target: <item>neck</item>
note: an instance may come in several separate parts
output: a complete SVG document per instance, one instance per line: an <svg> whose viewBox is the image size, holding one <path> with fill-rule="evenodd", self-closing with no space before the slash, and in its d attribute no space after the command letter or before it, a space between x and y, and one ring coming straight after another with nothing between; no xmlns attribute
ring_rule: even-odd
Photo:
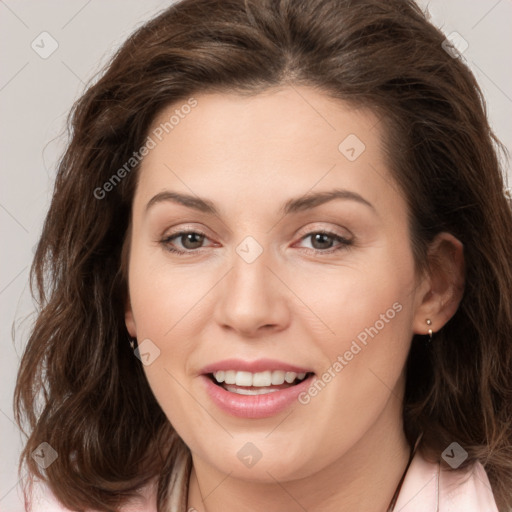
<svg viewBox="0 0 512 512"><path fill-rule="evenodd" d="M359 441L333 463L306 478L283 482L256 482L239 479L232 474L227 475L218 471L203 460L192 454L193 466L190 479L187 510L196 510L200 512L254 512L258 511L279 512L283 510L307 510L311 512L385 512L397 488L409 460L410 449L402 429L401 401L391 394L387 405L378 419Z"/></svg>

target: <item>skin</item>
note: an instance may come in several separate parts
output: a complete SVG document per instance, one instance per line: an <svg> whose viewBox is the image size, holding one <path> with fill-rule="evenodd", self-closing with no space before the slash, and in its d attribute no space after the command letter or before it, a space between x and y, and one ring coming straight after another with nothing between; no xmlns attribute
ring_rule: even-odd
<svg viewBox="0 0 512 512"><path fill-rule="evenodd" d="M415 264L410 243L406 202L387 168L381 143L381 126L372 111L354 108L307 87L285 87L248 98L233 94L204 94L195 96L198 105L144 157L133 203L128 275L129 297L126 307L127 331L140 342L148 337L160 350L160 355L145 370L150 385L165 414L191 450L193 462L188 506L200 511L379 511L385 510L407 465L410 448L403 433L401 413L405 377L404 368L413 333L428 333L427 317L438 331L455 312L461 297L462 245L449 234L439 234L428 252L438 263L430 272L420 273ZM277 416L263 419L239 419L218 409L202 388L199 375L205 365L232 357L249 360L268 357L311 369L320 377L367 327L372 326L397 302L402 308L306 406L297 402ZM308 210L283 216L279 209L288 199L341 187L359 195L372 206L350 199L337 199ZM150 199L165 189L212 200L220 214L207 214L170 201L162 201L145 210ZM337 148L349 134L355 134L367 147L352 163ZM253 236L264 252L249 264L235 250L246 236ZM254 443L263 457L249 469L236 456L247 442ZM186 229L206 234L203 244L191 244L183 237L163 243L164 237ZM316 243L313 234L324 228L352 241L347 247L331 237ZM167 107L155 120L152 129L165 122L180 104ZM182 257L168 251L165 244L190 252Z"/></svg>

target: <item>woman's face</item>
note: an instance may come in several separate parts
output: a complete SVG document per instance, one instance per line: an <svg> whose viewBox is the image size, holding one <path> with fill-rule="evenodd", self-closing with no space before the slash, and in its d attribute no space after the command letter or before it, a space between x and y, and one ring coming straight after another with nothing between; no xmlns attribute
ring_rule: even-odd
<svg viewBox="0 0 512 512"><path fill-rule="evenodd" d="M413 333L426 321L417 312L425 290L416 275L410 241L406 204L385 163L379 119L368 110L355 110L312 89L297 86L249 97L227 94L198 95L162 111L151 128L134 200L129 265L129 298L125 320L130 333L138 339L148 381L165 414L193 453L194 461L220 472L260 481L284 481L307 476L340 459L366 454L402 431L401 413L405 363Z"/></svg>

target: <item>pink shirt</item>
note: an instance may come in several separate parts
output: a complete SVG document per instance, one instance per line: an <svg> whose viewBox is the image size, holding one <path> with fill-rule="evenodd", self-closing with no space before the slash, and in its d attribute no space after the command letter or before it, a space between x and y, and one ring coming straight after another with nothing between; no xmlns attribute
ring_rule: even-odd
<svg viewBox="0 0 512 512"><path fill-rule="evenodd" d="M420 452L416 452L412 460L405 477L393 512L498 512L489 481L486 473L481 463L476 463L465 471L440 469L440 463L430 463L423 458ZM56 502L50 493L42 494L34 497L33 506L33 512L70 512ZM148 488L143 491L145 498L145 504L139 503L125 507L122 512L156 512L156 493L154 488ZM172 512L180 512L176 508L171 505Z"/></svg>
<svg viewBox="0 0 512 512"><path fill-rule="evenodd" d="M498 512L488 477L482 465L478 462L466 470L453 470L441 469L440 463L430 463L421 456L420 452L416 452L403 482L394 510L396 512Z"/></svg>

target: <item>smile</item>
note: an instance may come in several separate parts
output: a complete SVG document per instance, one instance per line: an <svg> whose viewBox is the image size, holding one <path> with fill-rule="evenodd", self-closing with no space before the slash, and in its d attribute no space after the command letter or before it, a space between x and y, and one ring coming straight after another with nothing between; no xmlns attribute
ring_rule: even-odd
<svg viewBox="0 0 512 512"><path fill-rule="evenodd" d="M267 360L267 364L263 361L248 363L237 361L219 363L203 369L204 373L200 376L205 386L207 394L215 406L232 416L255 419L274 416L291 406L297 399L299 394L310 386L315 374L304 369L278 362L271 362ZM239 369L229 369L235 367Z"/></svg>
<svg viewBox="0 0 512 512"><path fill-rule="evenodd" d="M216 382L229 391L242 394L262 394L268 392L274 392L298 383L306 378L307 373L303 372L299 373L289 371L279 370L258 372L254 373L246 371L227 370L227 371L220 370L213 373L212 375ZM253 388L261 388L259 389L251 389Z"/></svg>

